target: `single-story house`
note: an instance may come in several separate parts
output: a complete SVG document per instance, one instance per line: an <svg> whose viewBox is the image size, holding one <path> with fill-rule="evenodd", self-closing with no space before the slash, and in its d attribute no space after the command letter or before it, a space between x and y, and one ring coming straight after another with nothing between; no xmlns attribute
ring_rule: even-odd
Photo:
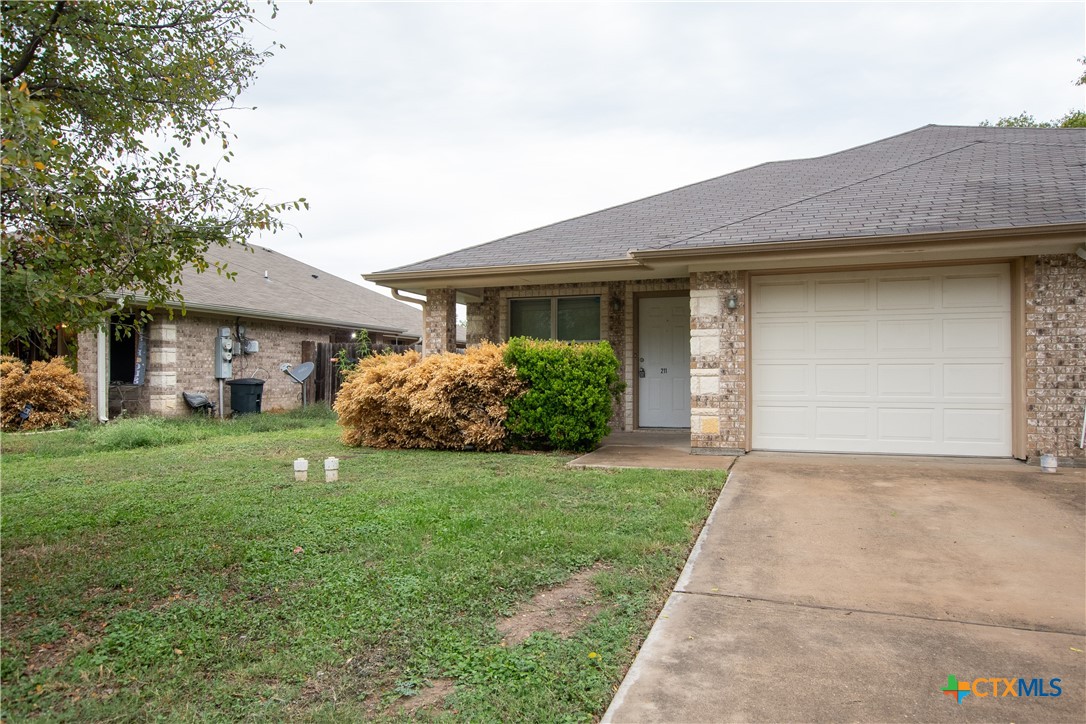
<svg viewBox="0 0 1086 724"><path fill-rule="evenodd" d="M182 392L200 392L219 403L215 359L220 353L219 331L227 328L233 350L229 379L256 378L265 380L261 403L262 410L298 408L301 404L301 387L282 371L283 366L315 360L317 343L350 342L359 330L366 330L371 342L400 347L417 345L423 335L421 310L259 245L231 244L225 247L212 246L205 259L218 263L237 276L231 279L212 268L202 273L186 267L179 288L184 300L185 314L180 313L180 303L152 310L153 319L131 335L117 337L114 327L127 323L126 317L115 316L109 329L81 333L78 339L78 365L99 420L120 414L188 415ZM221 409L230 412L231 385L224 385ZM315 399L311 385L308 400Z"/></svg>
<svg viewBox="0 0 1086 724"><path fill-rule="evenodd" d="M765 164L366 277L384 286L425 295L426 353L451 349L454 304L467 304L469 343L521 335L568 340L608 340L619 355L627 388L611 423L617 429L688 427L693 452L731 454L762 450L1035 458L1054 453L1065 464L1086 464L1081 442L1086 394L1086 130L929 126L822 157Z"/></svg>

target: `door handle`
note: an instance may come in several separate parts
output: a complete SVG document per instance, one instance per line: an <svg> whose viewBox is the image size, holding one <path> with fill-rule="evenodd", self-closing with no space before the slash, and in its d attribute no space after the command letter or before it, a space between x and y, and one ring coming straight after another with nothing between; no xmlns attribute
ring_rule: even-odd
<svg viewBox="0 0 1086 724"><path fill-rule="evenodd" d="M646 372L644 368L640 366L639 371L639 378L645 378L646 376Z"/></svg>

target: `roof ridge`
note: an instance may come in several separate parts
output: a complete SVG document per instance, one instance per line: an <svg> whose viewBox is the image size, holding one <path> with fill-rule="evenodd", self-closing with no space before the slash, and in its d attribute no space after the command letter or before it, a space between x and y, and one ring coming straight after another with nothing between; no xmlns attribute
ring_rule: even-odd
<svg viewBox="0 0 1086 724"><path fill-rule="evenodd" d="M906 131L884 138L879 139L830 153L818 156L814 156L789 160L801 161L823 159L850 152L860 149L884 143L884 142L910 135L931 128L936 128L941 127L935 124L926 124L926 125Z"/></svg>
<svg viewBox="0 0 1086 724"><path fill-rule="evenodd" d="M771 209L764 210L746 217L734 220L714 228L698 232L687 237L654 248L662 249L685 243L701 236L715 232L733 225L744 223L752 219L767 215L799 204L806 203L814 199L841 191L899 171L908 168L925 163L939 157L954 153L977 144L975 140L962 145L901 166L848 183Z"/></svg>
<svg viewBox="0 0 1086 724"><path fill-rule="evenodd" d="M1019 141L1008 140L1006 139L994 140L977 139L976 143L995 144L1013 146L1037 146L1055 148L1078 148L1086 150L1086 146L1083 142L1071 143L1059 143L1023 140ZM1056 130L1054 129L1037 129L1040 130ZM1072 129L1062 129L1066 131ZM1085 128L1080 130L1086 131Z"/></svg>

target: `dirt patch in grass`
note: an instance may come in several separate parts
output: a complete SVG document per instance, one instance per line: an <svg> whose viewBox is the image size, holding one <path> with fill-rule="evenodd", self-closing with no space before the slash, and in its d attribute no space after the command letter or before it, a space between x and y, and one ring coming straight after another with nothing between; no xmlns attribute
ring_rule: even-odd
<svg viewBox="0 0 1086 724"><path fill-rule="evenodd" d="M194 593L185 593L179 590L175 590L169 596L156 599L149 604L148 608L152 611L158 611L182 603L193 603L198 600L198 596ZM125 590L131 592L131 587Z"/></svg>
<svg viewBox="0 0 1086 724"><path fill-rule="evenodd" d="M453 679L439 678L427 682L428 686L421 689L414 696L403 697L396 701L395 708L399 711L412 716L423 710L433 714L443 710L446 697L453 693L455 686Z"/></svg>
<svg viewBox="0 0 1086 724"><path fill-rule="evenodd" d="M515 645L524 641L533 633L540 631L549 631L565 639L583 627L603 609L603 604L598 600L595 588L591 581L592 577L608 567L598 563L575 574L563 584L540 592L516 611L512 616L499 620L496 625L505 645Z"/></svg>
<svg viewBox="0 0 1086 724"><path fill-rule="evenodd" d="M39 645L34 647L27 659L25 673L29 675L42 671L56 669L62 666L75 655L88 650L95 646L100 638L67 627L69 632L66 637L56 641Z"/></svg>

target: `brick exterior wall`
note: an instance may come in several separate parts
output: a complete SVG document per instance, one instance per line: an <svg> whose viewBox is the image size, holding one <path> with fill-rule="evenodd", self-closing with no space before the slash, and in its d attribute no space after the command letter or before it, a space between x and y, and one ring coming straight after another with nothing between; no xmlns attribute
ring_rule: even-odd
<svg viewBox="0 0 1086 724"><path fill-rule="evenodd" d="M747 389L748 384L746 323L747 309L745 272L722 272L693 273L690 280L691 328L691 452L710 453L736 453L745 450L748 420ZM733 293L739 298L736 310L728 310L726 298Z"/></svg>
<svg viewBox="0 0 1086 724"><path fill-rule="evenodd" d="M1026 453L1034 463L1041 454L1055 454L1061 465L1086 466L1086 453L1079 445L1086 405L1086 262L1074 254L1028 257L1024 266L1025 335Z"/></svg>
<svg viewBox="0 0 1086 724"><path fill-rule="evenodd" d="M247 338L259 342L259 352L247 355L235 355L233 359L233 378L256 378L265 380L261 402L262 411L293 409L301 407L301 387L279 369L282 363L300 364L302 357L302 342L330 342L333 332L331 328L243 319L239 322L247 327ZM188 409L181 397L181 391L204 393L217 402L218 383L214 376L214 343L220 327L235 328L235 319L223 317L198 317L191 314L177 320L175 409L161 414L188 414ZM224 414L230 414L230 385L224 385ZM152 348L149 370L154 365L155 353Z"/></svg>
<svg viewBox="0 0 1086 724"><path fill-rule="evenodd" d="M423 355L448 351L456 350L456 290L448 288L426 290L427 303L424 305L423 316L424 335L423 340Z"/></svg>
<svg viewBox="0 0 1086 724"><path fill-rule="evenodd" d="M190 411L181 396L181 392L203 392L218 404L218 382L214 376L214 343L220 327L235 327L235 318L175 314L173 321L164 314L147 324L148 346L146 382L143 386L111 385L110 393L116 407L118 402L128 413L167 416L189 415ZM334 332L331 328L243 319L239 322L247 327L247 337L259 343L260 351L254 354L233 356L233 378L254 377L265 380L261 404L262 412L301 407L301 387L279 369L282 363L298 364L302 359L302 342L330 342ZM78 370L87 386L92 406L96 404L97 372L97 345L94 331L79 334ZM224 385L224 414L230 415L230 385Z"/></svg>
<svg viewBox="0 0 1086 724"><path fill-rule="evenodd" d="M481 302L467 304L467 320L466 341L469 346L479 344L484 341L499 342L502 338L499 323L500 316L499 311L500 298L498 288L486 288L483 292Z"/></svg>

